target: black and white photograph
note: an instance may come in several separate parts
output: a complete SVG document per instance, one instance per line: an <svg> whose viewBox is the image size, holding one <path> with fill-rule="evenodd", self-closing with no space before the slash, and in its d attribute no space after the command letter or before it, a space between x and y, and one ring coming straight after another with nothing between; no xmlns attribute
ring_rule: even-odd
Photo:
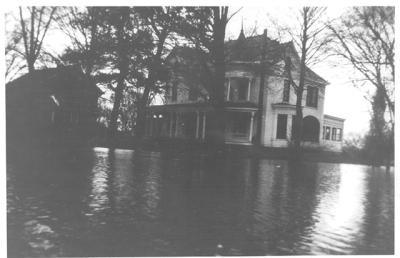
<svg viewBox="0 0 400 258"><path fill-rule="evenodd" d="M105 2L77 2L31 3L26 1L5 6L3 11L4 73L4 98L2 116L4 206L2 210L4 218L4 254L9 258L32 257L133 257L244 256L395 255L395 1L364 6L322 1L320 7L302 0L296 4L229 2L194 3L179 5L169 2L153 5L144 1Z"/></svg>

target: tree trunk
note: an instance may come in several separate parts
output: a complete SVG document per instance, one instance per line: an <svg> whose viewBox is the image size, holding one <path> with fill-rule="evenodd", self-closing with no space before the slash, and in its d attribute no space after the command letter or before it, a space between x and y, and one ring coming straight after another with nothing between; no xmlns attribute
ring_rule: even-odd
<svg viewBox="0 0 400 258"><path fill-rule="evenodd" d="M28 72L31 73L35 71L34 65L34 61L30 60L32 59L29 55L27 58L28 70Z"/></svg>
<svg viewBox="0 0 400 258"><path fill-rule="evenodd" d="M161 57L163 52L164 46L165 41L167 37L167 31L165 30L159 36L156 53L153 59L153 64L151 65L149 75L147 80L145 80L145 86L144 91L142 96L138 102L137 107L137 114L135 130L135 136L139 138L143 137L145 132L146 116L146 108L148 104L150 92L155 83L155 74L160 70L162 63Z"/></svg>
<svg viewBox="0 0 400 258"><path fill-rule="evenodd" d="M259 70L260 77L259 94L258 103L259 109L258 107L259 113L258 117L257 130L257 142L261 147L263 139L262 128L262 124L264 120L264 116L263 112L264 106L264 102L265 82L266 68L265 63L266 55L266 51L267 45L266 47L267 39L267 33L265 29L264 34L264 40L261 47L262 49L261 59L260 66L260 72Z"/></svg>
<svg viewBox="0 0 400 258"><path fill-rule="evenodd" d="M301 50L300 71L300 75L298 88L296 93L297 97L296 102L296 116L295 120L294 141L294 151L295 151L294 155L299 159L301 155L301 143L303 132L303 114L302 105L305 82L306 59L307 53L308 29L308 22L309 20L308 13L305 9L303 16L303 28L301 42L302 43Z"/></svg>
<svg viewBox="0 0 400 258"><path fill-rule="evenodd" d="M301 149L301 143L303 132L303 114L302 105L304 89L305 73L305 53L302 53L302 55L300 67L300 76L298 88L296 93L297 97L296 102L296 115L295 120L294 141L294 146L295 154L299 156ZM301 51L304 52L306 51Z"/></svg>
<svg viewBox="0 0 400 258"><path fill-rule="evenodd" d="M124 86L125 88L124 81L127 73L121 72L118 79L117 86L114 92L115 95L113 107L111 114L109 130L109 140L114 140L117 130L117 123L120 110L120 106L122 98L123 92Z"/></svg>
<svg viewBox="0 0 400 258"><path fill-rule="evenodd" d="M139 100L137 104L137 114L135 130L135 136L140 139L144 136L146 120L146 112L145 112L147 104L148 104L148 100L150 92L150 88L149 86L150 82L147 82L145 86L144 92L142 96Z"/></svg>
<svg viewBox="0 0 400 258"><path fill-rule="evenodd" d="M128 9L123 9L120 19L116 27L117 41L117 51L118 65L119 75L117 81L117 86L114 91L115 95L113 107L111 114L109 130L109 139L110 143L115 143L115 136L118 130L117 125L118 116L120 111L120 106L125 86L125 80L128 73L129 67L129 61L127 56L128 50L128 44L127 40L124 36L125 24L129 19L129 13Z"/></svg>
<svg viewBox="0 0 400 258"><path fill-rule="evenodd" d="M91 75L92 74L95 61L95 57L97 46L97 39L98 41L97 32L98 24L96 7L88 7L88 14L90 19L90 33L91 37L88 52L87 64L86 65L85 71L87 75Z"/></svg>
<svg viewBox="0 0 400 258"><path fill-rule="evenodd" d="M225 121L224 98L225 68L225 57L224 44L226 24L226 16L228 11L227 7L215 7L214 12L214 29L213 34L214 38L213 43L213 48L211 52L213 58L215 63L215 69L213 81L213 93L211 94L211 98L215 111L215 120L211 123L212 131L212 136L211 134L212 141L218 145L222 145L225 141Z"/></svg>

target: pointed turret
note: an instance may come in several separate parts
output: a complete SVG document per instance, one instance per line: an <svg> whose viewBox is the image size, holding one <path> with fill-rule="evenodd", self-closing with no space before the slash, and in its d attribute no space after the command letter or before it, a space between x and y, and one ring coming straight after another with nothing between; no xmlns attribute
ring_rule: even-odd
<svg viewBox="0 0 400 258"><path fill-rule="evenodd" d="M242 16L241 31L239 35L238 40L239 41L244 41L245 39L244 31L243 26L243 18Z"/></svg>

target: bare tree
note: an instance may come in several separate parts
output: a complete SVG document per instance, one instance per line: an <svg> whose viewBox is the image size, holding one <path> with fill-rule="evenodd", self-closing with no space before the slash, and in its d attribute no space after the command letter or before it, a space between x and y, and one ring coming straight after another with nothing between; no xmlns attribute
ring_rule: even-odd
<svg viewBox="0 0 400 258"><path fill-rule="evenodd" d="M54 15L58 7L37 7L33 6L24 8L19 6L19 22L20 26L16 32L21 36L23 45L22 49L18 46L16 46L15 51L21 55L25 60L27 64L28 70L30 72L34 71L36 62L40 55L42 51L43 41L49 29L51 24L54 19Z"/></svg>
<svg viewBox="0 0 400 258"><path fill-rule="evenodd" d="M71 47L66 49L62 57L64 62L73 63L79 63L86 74L91 76L95 71L96 62L101 56L99 46L99 42L101 7L88 7L84 8L74 7L62 7L57 14L56 19L58 27L71 41Z"/></svg>
<svg viewBox="0 0 400 258"><path fill-rule="evenodd" d="M15 30L7 29L12 21L12 17L11 13L6 13L5 16L6 29L5 36L6 40L5 53L5 59L6 65L5 76L6 82L11 81L22 70L27 67L23 63L24 60L22 59L20 54L17 52L18 46L21 42L22 38L20 34Z"/></svg>
<svg viewBox="0 0 400 258"><path fill-rule="evenodd" d="M394 23L395 11L394 7L356 7L349 10L349 12L341 17L337 24L331 25L329 27L336 41L335 47L332 51L343 60L351 65L358 71L361 76L363 82L368 81L360 86L365 88L372 84L376 89L371 98L371 104L372 108L369 133L366 137L365 150L369 160L374 164L380 164L384 163L389 167L394 155L394 130L395 122L394 118L395 112L394 87L395 69L394 57L395 53L394 48L395 42ZM387 119L385 114L389 114L389 119Z"/></svg>
<svg viewBox="0 0 400 258"><path fill-rule="evenodd" d="M289 26L283 27L283 31L290 36L294 44L300 53L300 58L298 66L299 73L293 73L294 63L298 61L293 59L289 54L285 60L285 70L289 80L296 93L296 114L293 135L295 153L299 155L300 146L303 133L303 112L302 108L303 96L304 91L307 90L305 83L306 81L306 71L309 67L314 65L321 61L321 59L325 57L326 49L332 38L326 37L327 27L326 23L324 21L324 16L326 12L326 8L318 7L303 7L298 11L296 16L297 22L296 26Z"/></svg>
<svg viewBox="0 0 400 258"><path fill-rule="evenodd" d="M395 39L394 28L394 7L355 7L347 14L341 17L337 24L329 26L335 39L336 47L332 49L335 54L352 65L366 80L376 87L377 90L381 90L390 114L390 121L394 126L394 114L395 110L394 93L394 80L395 76L394 51Z"/></svg>

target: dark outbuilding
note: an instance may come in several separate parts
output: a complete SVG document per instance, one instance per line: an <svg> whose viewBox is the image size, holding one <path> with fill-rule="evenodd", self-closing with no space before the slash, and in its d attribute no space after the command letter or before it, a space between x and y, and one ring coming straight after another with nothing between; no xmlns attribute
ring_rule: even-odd
<svg viewBox="0 0 400 258"><path fill-rule="evenodd" d="M97 101L102 92L89 77L82 73L79 67L71 66L65 67L49 68L35 71L24 75L7 84L6 87L6 113L7 147L13 149L17 149L23 147L45 148L47 146L56 145L60 147L88 143L95 129L97 112Z"/></svg>

